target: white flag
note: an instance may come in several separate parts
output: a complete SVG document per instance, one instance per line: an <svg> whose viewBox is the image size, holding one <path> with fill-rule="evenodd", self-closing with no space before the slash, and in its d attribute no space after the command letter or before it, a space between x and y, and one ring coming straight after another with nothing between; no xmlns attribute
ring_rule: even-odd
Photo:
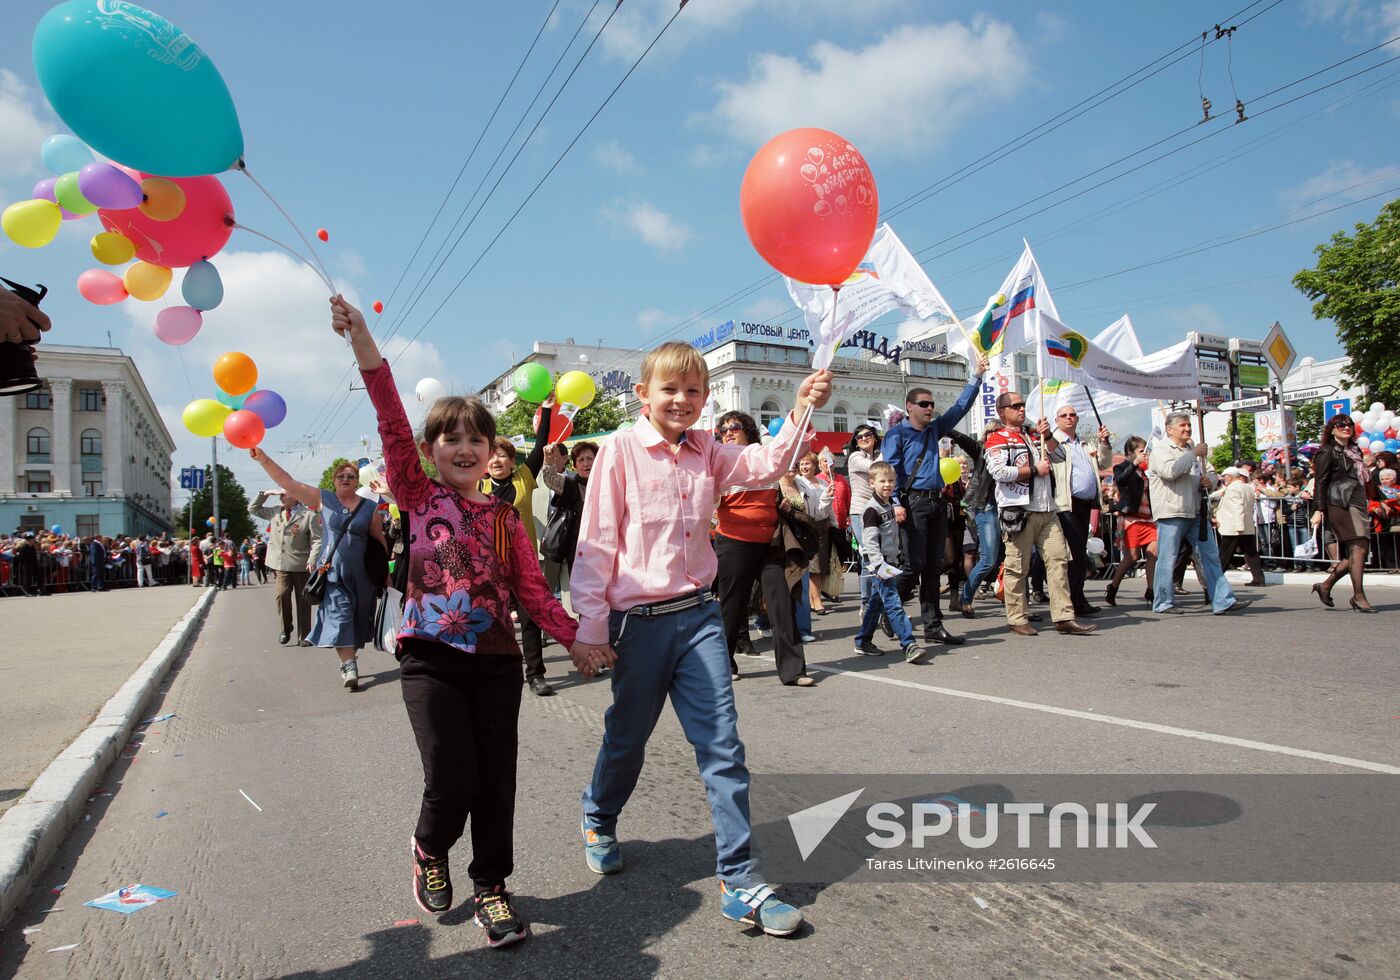
<svg viewBox="0 0 1400 980"><path fill-rule="evenodd" d="M1007 352L1012 353L1037 342L1041 334L1040 317L1045 314L1058 321L1060 316L1028 243L1026 243L1022 254L998 292L1005 297L1004 302L993 309L989 325L983 336L973 336L985 350L1000 342Z"/></svg>
<svg viewBox="0 0 1400 980"><path fill-rule="evenodd" d="M786 278L788 290L798 308L803 311L809 331L819 341L813 359L813 368L826 368L841 343L885 313L901 310L936 327L957 322L956 314L888 224L883 224L877 231L862 263L837 293L832 287L811 285ZM837 310L834 324L832 318L833 304Z"/></svg>
<svg viewBox="0 0 1400 980"><path fill-rule="evenodd" d="M1112 355L1042 311L1038 318L1044 337L1037 349L1037 356L1043 362L1043 377L1069 381L1081 376L1094 389L1154 400L1191 400L1199 397L1199 380L1194 343L1188 341L1129 362Z"/></svg>
<svg viewBox="0 0 1400 980"><path fill-rule="evenodd" d="M1045 382L1045 392L1052 406L1068 405L1073 407L1081 419L1091 419L1116 410L1134 407L1154 400L1112 392L1094 390L1091 405L1090 390L1081 383L1069 383L1053 379ZM1094 337L1092 343L1097 347L1125 361L1132 362L1144 355L1129 316L1125 315Z"/></svg>

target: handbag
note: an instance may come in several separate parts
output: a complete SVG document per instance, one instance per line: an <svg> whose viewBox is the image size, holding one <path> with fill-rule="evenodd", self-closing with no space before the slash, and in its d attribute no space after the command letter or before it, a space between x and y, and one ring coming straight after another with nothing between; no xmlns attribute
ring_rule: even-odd
<svg viewBox="0 0 1400 980"><path fill-rule="evenodd" d="M365 503L363 498L354 509L348 519L337 534L325 562L317 566L309 576L303 591L306 601L312 605L319 605L323 600L328 577L332 566L331 561L344 535Z"/></svg>
<svg viewBox="0 0 1400 980"><path fill-rule="evenodd" d="M1295 558L1304 559L1310 559L1315 557L1319 551L1319 540L1322 534L1321 526L1319 527L1317 533L1309 538L1307 541L1297 546L1294 553Z"/></svg>

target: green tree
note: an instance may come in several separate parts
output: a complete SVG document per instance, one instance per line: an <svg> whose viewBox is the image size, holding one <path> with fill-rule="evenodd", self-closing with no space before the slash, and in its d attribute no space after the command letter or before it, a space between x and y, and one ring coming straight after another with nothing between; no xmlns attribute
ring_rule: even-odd
<svg viewBox="0 0 1400 980"><path fill-rule="evenodd" d="M1317 319L1331 319L1336 323L1338 337L1350 361L1347 373L1350 380L1364 385L1370 398L1390 404L1400 402L1400 346L1395 342L1400 322L1400 199L1386 204L1372 224L1356 224L1354 237L1336 231L1329 242L1315 247L1318 260L1315 269L1301 270L1291 282L1313 302L1312 311Z"/></svg>
<svg viewBox="0 0 1400 980"><path fill-rule="evenodd" d="M225 534L237 542L256 533L256 522L248 513L248 500L245 490L227 467L220 465L218 469L220 518L227 521ZM194 534L199 537L212 528L207 523L213 512L212 489L212 479L207 465L205 471L205 489L195 492L177 516L176 529L189 529L192 510Z"/></svg>
<svg viewBox="0 0 1400 980"><path fill-rule="evenodd" d="M625 422L628 417L615 397L604 395L576 414L573 429L576 436L613 431ZM522 435L531 440L534 435L533 421L538 404L517 399L506 411L497 416L497 429L500 434L506 436Z"/></svg>
<svg viewBox="0 0 1400 980"><path fill-rule="evenodd" d="M1304 444L1318 441L1324 424L1323 411L1323 404L1319 402L1310 402L1293 407L1298 444Z"/></svg>
<svg viewBox="0 0 1400 980"><path fill-rule="evenodd" d="M1212 448L1210 458L1212 466L1219 472L1237 462L1249 461L1257 464L1260 458L1255 441L1256 437L1253 413L1237 412L1239 453L1235 454L1228 424L1219 444Z"/></svg>
<svg viewBox="0 0 1400 980"><path fill-rule="evenodd" d="M354 461L344 458L337 458L329 464L323 472L320 481L318 485L320 489L331 491L334 490L333 476L336 469L342 465L347 464L354 465Z"/></svg>

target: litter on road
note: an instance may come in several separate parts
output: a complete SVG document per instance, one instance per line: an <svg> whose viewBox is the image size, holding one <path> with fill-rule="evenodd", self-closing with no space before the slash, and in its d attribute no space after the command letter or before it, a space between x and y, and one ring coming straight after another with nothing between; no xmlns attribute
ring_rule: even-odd
<svg viewBox="0 0 1400 980"><path fill-rule="evenodd" d="M989 904L978 896L973 896L974 901L980 908L984 910L989 909Z"/></svg>
<svg viewBox="0 0 1400 980"><path fill-rule="evenodd" d="M177 892L137 883L117 890L85 903L86 906L128 914L177 895Z"/></svg>
<svg viewBox="0 0 1400 980"><path fill-rule="evenodd" d="M26 927L22 930L22 934L27 936L28 935L42 931L42 926L32 926L30 927Z"/></svg>
<svg viewBox="0 0 1400 980"><path fill-rule="evenodd" d="M263 808L254 801L240 787L239 793L256 809L260 812L263 812Z"/></svg>
<svg viewBox="0 0 1400 980"><path fill-rule="evenodd" d="M394 927L400 927L420 924L420 920L415 918L416 919L410 919L398 920L394 922Z"/></svg>
<svg viewBox="0 0 1400 980"><path fill-rule="evenodd" d="M165 721L175 717L174 711L166 714L150 718L141 723L146 725Z"/></svg>
<svg viewBox="0 0 1400 980"><path fill-rule="evenodd" d="M161 810L155 814L154 818L159 819L167 815L168 815L169 811Z"/></svg>
<svg viewBox="0 0 1400 980"><path fill-rule="evenodd" d="M68 951L76 948L80 944L76 943L55 947L48 950L47 952L52 953Z"/></svg>

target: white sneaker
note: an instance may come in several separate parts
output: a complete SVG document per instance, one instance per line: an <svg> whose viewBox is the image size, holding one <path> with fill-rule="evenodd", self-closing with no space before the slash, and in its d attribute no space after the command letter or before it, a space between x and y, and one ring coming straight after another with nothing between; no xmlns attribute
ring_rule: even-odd
<svg viewBox="0 0 1400 980"><path fill-rule="evenodd" d="M354 692L358 690L358 679L357 658L353 658L341 664L340 669L342 675L344 686L347 690Z"/></svg>

